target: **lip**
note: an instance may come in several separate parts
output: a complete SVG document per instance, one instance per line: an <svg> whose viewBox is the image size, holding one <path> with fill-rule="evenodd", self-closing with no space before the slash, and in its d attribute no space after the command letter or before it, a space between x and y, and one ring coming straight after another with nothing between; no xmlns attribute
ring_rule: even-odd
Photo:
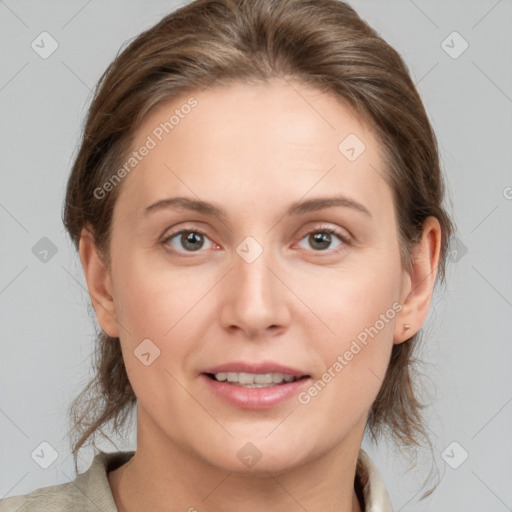
<svg viewBox="0 0 512 512"><path fill-rule="evenodd" d="M235 407L244 409L257 410L273 408L283 403L299 393L305 387L310 384L311 378L307 372L274 362L240 362L232 362L208 368L201 373L200 377L210 391L217 397ZM207 374L213 374L221 372L233 372L238 373L242 372L258 374L269 373L282 373L300 379L293 382L279 384L274 386L263 388L248 388L225 382L220 382L210 378Z"/></svg>
<svg viewBox="0 0 512 512"><path fill-rule="evenodd" d="M310 377L300 379L293 382L280 384L265 388L247 388L225 382L220 382L212 379L205 374L201 374L200 377L210 391L216 396L233 406L238 408L254 410L269 409L277 406L283 403L299 393L305 386L309 385L311 381Z"/></svg>
<svg viewBox="0 0 512 512"><path fill-rule="evenodd" d="M281 373L299 378L308 375L308 372L295 368L290 367L274 362L267 361L256 363L258 362L250 362L236 361L204 369L201 373L209 373L213 374L223 372L232 372L239 373L241 372L257 374L270 373Z"/></svg>

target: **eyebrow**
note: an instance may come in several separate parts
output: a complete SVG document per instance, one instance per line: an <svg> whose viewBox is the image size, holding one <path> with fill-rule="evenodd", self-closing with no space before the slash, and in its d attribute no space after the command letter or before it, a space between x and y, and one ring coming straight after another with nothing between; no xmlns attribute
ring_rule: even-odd
<svg viewBox="0 0 512 512"><path fill-rule="evenodd" d="M225 210L215 204L201 200L184 197L175 197L158 200L144 209L144 215L164 209L175 208L184 209L215 217L223 221L227 221L228 216ZM288 215L302 215L311 212L333 207L343 207L350 208L371 217L370 211L363 205L352 199L342 196L332 196L330 197L321 197L293 203L285 214Z"/></svg>

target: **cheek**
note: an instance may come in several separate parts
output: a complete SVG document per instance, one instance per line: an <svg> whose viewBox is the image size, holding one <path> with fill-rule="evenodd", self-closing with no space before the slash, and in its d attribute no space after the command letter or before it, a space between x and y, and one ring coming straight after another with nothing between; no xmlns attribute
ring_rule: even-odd
<svg viewBox="0 0 512 512"><path fill-rule="evenodd" d="M117 319L123 327L120 331L125 364L135 391L139 383L145 386L138 391L144 393L146 389L155 386L168 385L170 376L164 372L147 372L150 368L155 371L165 369L181 381L184 368L189 369L191 353L201 349L201 344L196 341L201 340L207 329L218 317L215 306L215 295L210 293L216 281L215 276L207 276L192 267L171 268L164 262L144 257L143 253L139 255L133 254L120 259L113 276L115 287L115 298ZM147 368L142 363L141 354L149 353L146 359L154 360ZM160 383L152 381L156 378Z"/></svg>
<svg viewBox="0 0 512 512"><path fill-rule="evenodd" d="M186 396L181 396L180 385L174 385L174 377L179 382L183 382L180 364L186 360L192 348L186 338L191 336L191 330L187 329L197 313L194 307L206 292L200 283L192 283L185 273L179 270L171 272L151 265L134 255L120 259L113 276L117 319L122 326L120 333L124 363L134 391L139 400L156 415L172 403L176 409L186 402Z"/></svg>
<svg viewBox="0 0 512 512"><path fill-rule="evenodd" d="M326 279L316 280L317 286L323 292L306 294L307 286L303 286L304 300L329 328L324 331L321 342L316 345L316 350L320 353L323 367L314 383L299 399L302 404L315 403L320 407L327 407L341 423L356 419L366 412L377 395L382 383L388 365L393 343L394 328L397 315L401 309L399 298L401 269L397 253L391 257L383 254L361 264L347 266L342 270L326 273Z"/></svg>
<svg viewBox="0 0 512 512"><path fill-rule="evenodd" d="M323 268L318 270L315 276L300 277L301 299L323 320L334 341L329 346L342 347L378 321L378 327L384 338L392 335L397 309L402 308L398 302L400 295L401 268L398 253L394 254L375 253L371 258L353 258L353 261L334 269ZM385 315L384 322L380 321L381 315Z"/></svg>
<svg viewBox="0 0 512 512"><path fill-rule="evenodd" d="M144 255L132 254L123 258L120 262L113 277L116 284L115 293L116 312L119 319L130 333L130 337L134 339L153 338L163 340L173 327L200 298L203 292L200 280L191 278L190 273L178 268L173 270L159 262L152 264L154 260L144 259Z"/></svg>

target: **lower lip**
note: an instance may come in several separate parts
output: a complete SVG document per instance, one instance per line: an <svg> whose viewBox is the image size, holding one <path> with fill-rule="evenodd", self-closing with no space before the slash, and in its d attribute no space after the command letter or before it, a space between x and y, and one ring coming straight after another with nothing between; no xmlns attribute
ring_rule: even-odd
<svg viewBox="0 0 512 512"><path fill-rule="evenodd" d="M297 394L310 382L310 378L304 378L293 382L281 384L264 388L248 388L224 382L220 382L210 378L204 374L199 375L215 394L233 406L246 409L268 409L279 405Z"/></svg>

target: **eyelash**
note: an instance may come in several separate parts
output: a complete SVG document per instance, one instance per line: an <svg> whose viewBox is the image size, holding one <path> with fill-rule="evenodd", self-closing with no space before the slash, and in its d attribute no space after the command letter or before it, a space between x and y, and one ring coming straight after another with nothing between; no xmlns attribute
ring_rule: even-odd
<svg viewBox="0 0 512 512"><path fill-rule="evenodd" d="M307 232L302 236L299 242L303 240L310 235L320 233L334 235L343 243L341 244L351 246L351 239L341 231L331 227L326 226L326 227L319 226ZM169 247L168 241L184 233L195 233L203 236L209 240L208 235L202 230L194 228L195 229L184 229L168 235L161 241L162 245ZM328 250L312 250L313 252L321 254L327 254L331 255L336 253L343 249L343 247L337 247L339 248ZM201 252L201 248L197 251L187 251L177 250L173 248L171 251L180 254L185 253L194 254L194 252Z"/></svg>

